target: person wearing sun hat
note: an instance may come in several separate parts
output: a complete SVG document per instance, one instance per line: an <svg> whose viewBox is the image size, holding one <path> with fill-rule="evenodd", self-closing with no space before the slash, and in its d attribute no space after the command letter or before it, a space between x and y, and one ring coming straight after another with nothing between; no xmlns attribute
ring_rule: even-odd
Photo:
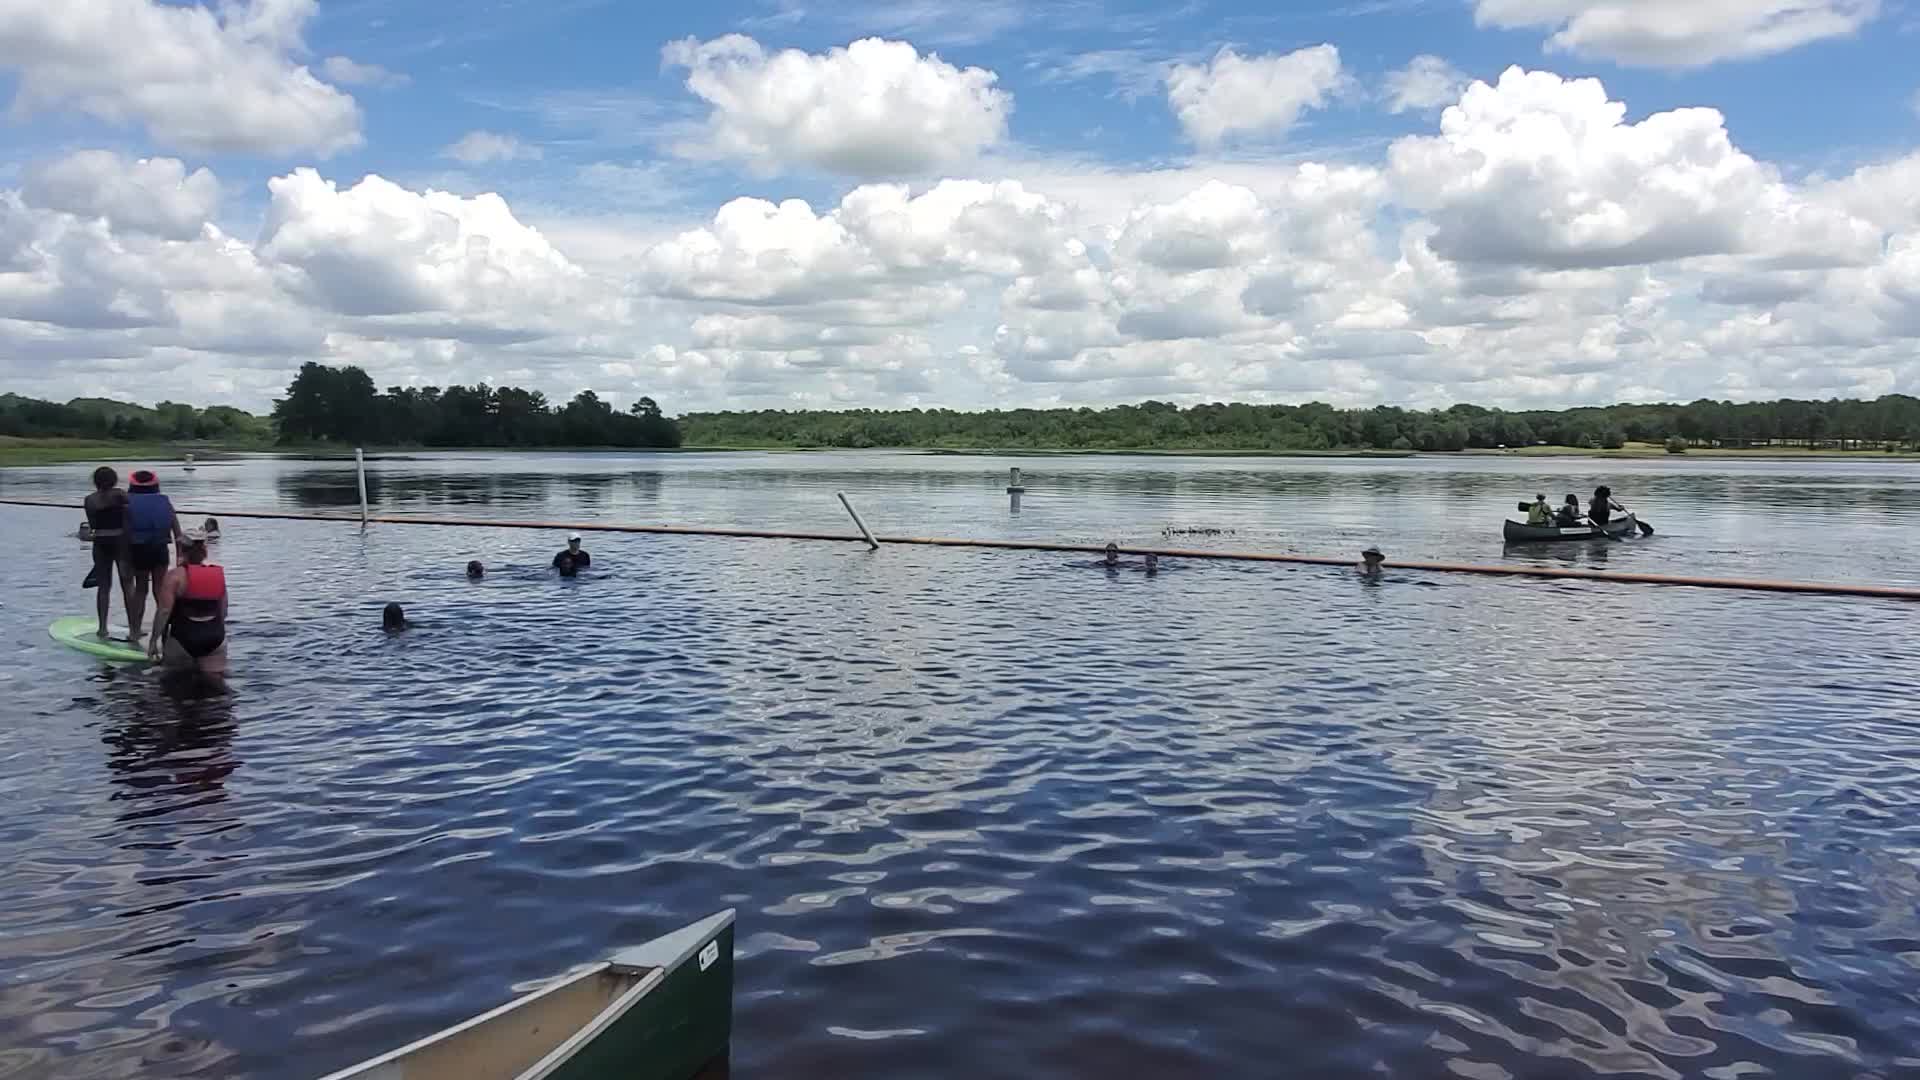
<svg viewBox="0 0 1920 1080"><path fill-rule="evenodd" d="M126 523L129 560L132 568L133 584L128 605L129 641L139 641L149 591L155 589L168 570L171 544L187 539L168 496L160 493L160 482L153 469L139 468L129 475Z"/></svg>

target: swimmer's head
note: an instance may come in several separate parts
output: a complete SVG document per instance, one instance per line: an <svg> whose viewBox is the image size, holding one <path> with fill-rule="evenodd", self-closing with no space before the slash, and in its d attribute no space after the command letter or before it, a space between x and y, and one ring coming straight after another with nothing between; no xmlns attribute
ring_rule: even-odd
<svg viewBox="0 0 1920 1080"><path fill-rule="evenodd" d="M577 564L570 554L563 552L556 561L555 565L558 572L561 577L571 578L577 576Z"/></svg>
<svg viewBox="0 0 1920 1080"><path fill-rule="evenodd" d="M1370 567L1378 566L1384 559L1384 554L1375 546L1371 546L1362 552L1363 561Z"/></svg>
<svg viewBox="0 0 1920 1080"><path fill-rule="evenodd" d="M1109 565L1114 565L1118 563L1119 557L1119 550L1116 543L1111 542L1104 548L1104 560Z"/></svg>
<svg viewBox="0 0 1920 1080"><path fill-rule="evenodd" d="M407 626L402 606L396 602L389 602L384 607L382 617L382 628L389 633L402 631Z"/></svg>
<svg viewBox="0 0 1920 1080"><path fill-rule="evenodd" d="M471 560L466 566L466 574L469 579L477 580L483 578L485 571L483 564L478 560Z"/></svg>
<svg viewBox="0 0 1920 1080"><path fill-rule="evenodd" d="M568 535L567 542L569 551L578 551L581 545L582 539L579 533L575 532Z"/></svg>
<svg viewBox="0 0 1920 1080"><path fill-rule="evenodd" d="M219 532L220 528L217 518L209 517L203 522L202 531L209 534Z"/></svg>
<svg viewBox="0 0 1920 1080"><path fill-rule="evenodd" d="M1148 574L1156 573L1158 568L1158 555L1151 552L1145 555L1145 569Z"/></svg>

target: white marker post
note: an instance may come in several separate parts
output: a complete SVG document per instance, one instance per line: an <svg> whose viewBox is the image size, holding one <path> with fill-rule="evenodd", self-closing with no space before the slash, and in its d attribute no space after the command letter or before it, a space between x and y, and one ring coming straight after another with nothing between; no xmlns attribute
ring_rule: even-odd
<svg viewBox="0 0 1920 1080"><path fill-rule="evenodd" d="M367 489L363 450L357 447L355 451L356 468L362 530L366 530L368 523L368 506Z"/></svg>
<svg viewBox="0 0 1920 1080"><path fill-rule="evenodd" d="M1019 513L1021 506L1021 498L1025 490L1022 482L1021 471L1020 467L1011 467L1010 472L1010 478L1009 485L1006 490L1010 497L1010 512Z"/></svg>
<svg viewBox="0 0 1920 1080"><path fill-rule="evenodd" d="M837 496L849 513L871 550L877 551L880 545L851 504L844 492L836 492Z"/></svg>

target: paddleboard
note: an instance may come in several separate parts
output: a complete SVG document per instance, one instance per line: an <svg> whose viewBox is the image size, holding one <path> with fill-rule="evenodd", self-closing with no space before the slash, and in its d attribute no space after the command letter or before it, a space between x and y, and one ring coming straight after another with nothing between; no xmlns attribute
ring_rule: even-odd
<svg viewBox="0 0 1920 1080"><path fill-rule="evenodd" d="M104 660L129 663L144 663L149 659L144 651L121 639L103 641L95 635L98 624L96 618L89 616L74 616L55 620L49 627L49 635L56 641L68 647ZM124 628L109 626L110 631L124 636Z"/></svg>

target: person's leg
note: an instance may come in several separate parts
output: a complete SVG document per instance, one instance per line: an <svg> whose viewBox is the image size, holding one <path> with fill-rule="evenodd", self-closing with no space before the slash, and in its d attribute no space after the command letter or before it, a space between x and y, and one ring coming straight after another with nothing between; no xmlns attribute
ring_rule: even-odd
<svg viewBox="0 0 1920 1080"><path fill-rule="evenodd" d="M129 629L129 640L138 643L142 638L142 630L151 572L137 568L132 571L132 588L128 605Z"/></svg>
<svg viewBox="0 0 1920 1080"><path fill-rule="evenodd" d="M93 572L97 580L96 591L97 636L103 640L109 637L108 615L111 597L111 590L116 568L111 549L103 551L100 545L96 544L93 550Z"/></svg>
<svg viewBox="0 0 1920 1080"><path fill-rule="evenodd" d="M219 646L198 659L198 667L201 674L215 680L224 681L228 668L227 662L228 654L226 640L223 638Z"/></svg>
<svg viewBox="0 0 1920 1080"><path fill-rule="evenodd" d="M123 606L128 617L130 640L137 641L137 626L133 590L134 576L129 554L123 546L117 554L115 568L120 586Z"/></svg>

